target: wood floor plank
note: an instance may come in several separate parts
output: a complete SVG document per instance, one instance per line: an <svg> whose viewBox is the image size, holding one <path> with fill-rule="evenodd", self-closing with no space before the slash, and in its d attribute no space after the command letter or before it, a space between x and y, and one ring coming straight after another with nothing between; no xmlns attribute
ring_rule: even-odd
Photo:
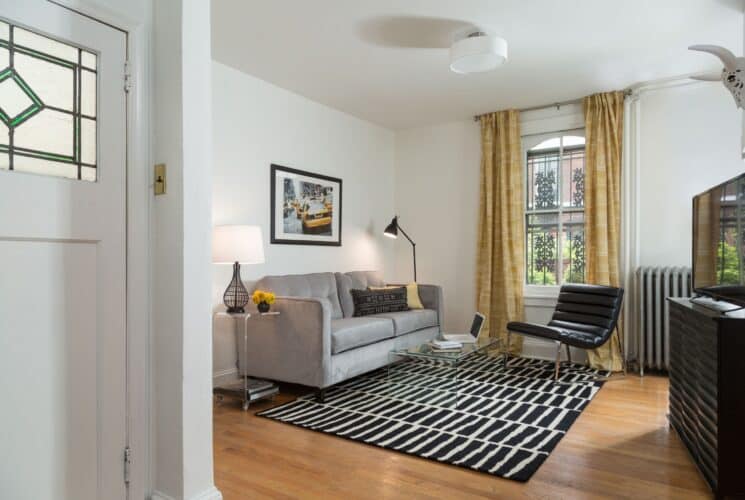
<svg viewBox="0 0 745 500"><path fill-rule="evenodd" d="M402 498L470 498L591 499L610 498L689 499L710 498L711 494L680 441L667 424L668 381L665 377L651 376L629 376L606 383L532 479L524 484L316 432L258 417L253 414L308 391L295 386L282 387L282 393L275 402L260 402L243 413L239 403L227 399L214 407L215 482L226 500L265 498L357 499Z"/></svg>

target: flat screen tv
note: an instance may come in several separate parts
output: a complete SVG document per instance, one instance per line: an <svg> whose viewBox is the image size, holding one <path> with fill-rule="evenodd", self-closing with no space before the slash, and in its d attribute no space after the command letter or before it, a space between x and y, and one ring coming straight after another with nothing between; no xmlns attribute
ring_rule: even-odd
<svg viewBox="0 0 745 500"><path fill-rule="evenodd" d="M741 306L745 306L745 173L694 197L693 202L693 288L696 293Z"/></svg>

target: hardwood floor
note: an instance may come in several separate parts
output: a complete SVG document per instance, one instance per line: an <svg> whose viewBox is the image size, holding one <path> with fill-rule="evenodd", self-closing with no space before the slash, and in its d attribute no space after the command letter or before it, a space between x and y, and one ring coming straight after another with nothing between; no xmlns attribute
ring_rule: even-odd
<svg viewBox="0 0 745 500"><path fill-rule="evenodd" d="M667 423L668 380L662 377L629 375L624 379L608 381L532 479L526 483L519 483L468 470L366 445L254 416L259 411L309 391L294 387L283 387L278 401L255 404L244 414L239 403L228 399L214 407L215 481L226 500L250 498L334 498L357 499L401 498L535 498L539 499L624 498L710 498L711 494L680 441Z"/></svg>

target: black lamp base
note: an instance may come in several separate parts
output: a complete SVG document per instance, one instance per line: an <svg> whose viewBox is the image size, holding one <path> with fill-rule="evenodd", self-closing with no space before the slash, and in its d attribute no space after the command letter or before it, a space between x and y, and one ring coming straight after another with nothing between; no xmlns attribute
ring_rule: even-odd
<svg viewBox="0 0 745 500"><path fill-rule="evenodd" d="M224 302L228 313L244 313L245 311L244 307L248 303L249 295L242 281L240 274L240 264L236 261L233 266L233 276L223 296Z"/></svg>

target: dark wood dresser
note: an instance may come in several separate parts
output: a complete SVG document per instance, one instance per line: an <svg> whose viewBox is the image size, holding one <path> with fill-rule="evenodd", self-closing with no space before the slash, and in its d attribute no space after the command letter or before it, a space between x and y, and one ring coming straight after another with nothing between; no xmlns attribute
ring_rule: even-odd
<svg viewBox="0 0 745 500"><path fill-rule="evenodd" d="M745 312L724 314L691 303L688 299L668 299L670 303L669 325L670 363L669 419L717 498L745 498Z"/></svg>

